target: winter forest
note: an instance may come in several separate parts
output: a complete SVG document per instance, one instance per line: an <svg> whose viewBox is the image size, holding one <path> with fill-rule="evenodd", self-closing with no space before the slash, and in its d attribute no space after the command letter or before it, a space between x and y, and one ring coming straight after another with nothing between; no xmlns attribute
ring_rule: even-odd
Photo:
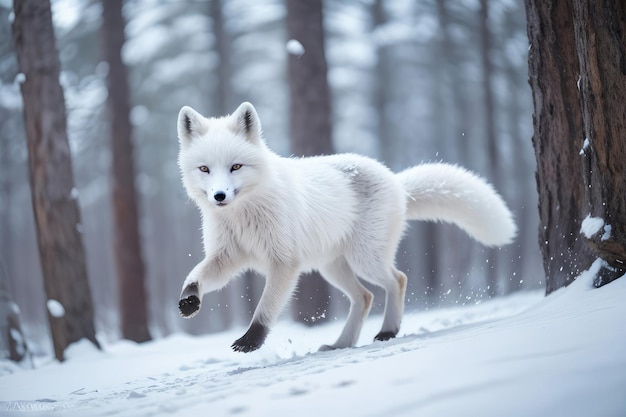
<svg viewBox="0 0 626 417"><path fill-rule="evenodd" d="M424 309L442 305L473 304L487 298L544 285L537 241L537 201L533 173L531 99L527 81L527 43L523 6L518 2L492 2L488 10L478 2L324 1L324 32L332 126L332 149L337 152L354 152L377 158L396 171L421 162L440 161L460 164L490 179L515 213L520 235L512 246L493 251L486 250L457 229L445 224L413 224L399 252L398 267L409 275L407 309ZM182 189L177 164L176 117L181 106L190 105L209 117L230 114L242 101L251 101L260 113L267 145L283 156L295 155L289 136L288 38L285 6L282 1L243 1L158 2L126 1L122 10L126 23L122 59L127 67L139 227L150 335L157 337L184 330L196 334L219 331L249 321L264 284L261 277L247 276L232 282L225 290L208 296L207 308L193 321L181 320L176 305L184 277L202 257L199 212ZM103 32L122 29L102 26L102 3L95 1L52 1L52 12L67 110L68 131L87 265L97 330L110 339L121 337L118 289L115 266L110 121L106 108L108 64L104 57ZM10 30L11 4L3 5L2 83L2 280L21 310L28 339L41 346L49 338L46 305L31 207L17 63ZM347 300L322 284L298 293L290 307L293 318L309 324L346 315Z"/></svg>
<svg viewBox="0 0 626 417"><path fill-rule="evenodd" d="M247 100L257 108L267 145L279 155L295 157L350 152L375 158L396 172L425 161L458 164L489 180L513 212L519 233L512 245L486 249L452 224L412 222L397 252L397 267L407 274L406 312L428 314L450 308L477 309L483 304L531 293L550 294L592 269L594 286L600 287L625 274L626 181L624 127L626 11L619 1L593 6L581 1L550 5L532 0L352 0L207 0L185 1L127 0L51 0L51 28L45 26L46 1L0 0L0 307L2 355L15 360L51 356L63 361L66 346L84 337L104 346L125 339L140 343L172 337L217 335L248 326L263 289L265 279L250 270L220 291L205 295L201 312L192 321L181 318L177 305L184 278L203 257L200 213L181 185L176 124L180 107L191 106L206 116L226 116ZM312 330L346 319L349 300L314 273L301 281L281 321ZM29 71L35 74L58 71L59 87L51 86L44 101L35 98ZM368 284L374 295L373 315L383 313L385 292ZM41 129L36 117L51 129L49 142L37 142ZM41 46L39 52L26 50L28 42Z"/></svg>
<svg viewBox="0 0 626 417"><path fill-rule="evenodd" d="M626 340L623 323L626 304L626 221L626 5L623 1L409 0L0 0L0 415L85 416L223 415L260 416L281 414L386 416L503 415L623 416L626 411ZM362 263L396 278L386 291L364 282L374 296L371 313L358 333L372 296L357 283L368 268L355 269L343 251L324 267L338 287L353 287L349 297L328 285L315 270L299 281L289 304L271 330L254 312L259 300L280 305L276 282L248 270L221 290L204 296L199 314L189 321L181 318L194 299L180 294L183 281L204 256L201 215L182 185L178 163L179 143L188 145L200 117L176 119L182 106L190 106L209 118L230 114L244 101L255 105L268 147L285 158L355 152L382 162L395 172L421 163L444 162L468 168L492 184L512 211L518 231L512 244L488 249L451 224L411 222L396 255L397 268L409 277L402 314L403 275L385 263ZM475 209L485 192L466 181L460 193L433 174L426 186L445 190L469 212L483 217L481 229L513 229L505 209ZM258 211L233 229L254 228L260 248L270 246L270 238L304 225L277 217L273 228L256 224ZM330 165L361 199L382 189L353 167ZM301 189L336 190L310 169L293 175ZM324 239L321 226L310 235L293 233L296 250ZM310 203L290 212L317 210L316 225L340 210ZM358 213L359 229L382 227L369 206ZM409 211L426 201L404 183ZM287 251L256 251L248 242L249 255L288 258ZM373 232L352 236L361 249L377 241ZM237 121L241 130L255 126L254 108ZM202 277L184 288L197 293L209 280ZM307 162L271 157L266 160L303 167ZM384 199L402 201L402 189L396 187ZM196 274L224 273L213 263ZM211 124L229 139L232 127ZM208 166L193 165L194 173L209 172ZM322 345L335 338L347 320L336 345ZM382 168L375 176L394 179ZM241 170L238 160L224 170ZM281 192L280 199L303 196Z"/></svg>

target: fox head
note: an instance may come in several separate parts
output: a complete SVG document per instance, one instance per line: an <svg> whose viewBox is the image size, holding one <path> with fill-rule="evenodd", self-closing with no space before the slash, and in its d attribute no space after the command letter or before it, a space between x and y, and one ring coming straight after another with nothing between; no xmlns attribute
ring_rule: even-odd
<svg viewBox="0 0 626 417"><path fill-rule="evenodd" d="M180 147L178 161L184 187L190 197L201 207L207 207L211 209L222 210L242 199L253 190L262 180L266 156L268 151L262 138L261 125L256 111L252 104L244 102L229 116L218 118L206 118L188 106L181 107L178 117L177 129Z"/></svg>

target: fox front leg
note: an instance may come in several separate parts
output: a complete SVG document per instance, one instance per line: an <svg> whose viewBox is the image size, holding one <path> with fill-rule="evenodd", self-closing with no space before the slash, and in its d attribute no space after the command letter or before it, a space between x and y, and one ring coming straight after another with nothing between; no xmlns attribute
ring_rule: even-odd
<svg viewBox="0 0 626 417"><path fill-rule="evenodd" d="M219 289L226 285L231 275L230 272L219 265L225 265L215 259L205 259L194 267L183 284L178 306L181 315L185 318L192 318L199 312L201 305L201 301L203 294Z"/></svg>
<svg viewBox="0 0 626 417"><path fill-rule="evenodd" d="M197 282L192 282L184 287L181 293L179 303L179 310L181 315L186 318L190 318L196 315L199 311L201 304L201 296Z"/></svg>
<svg viewBox="0 0 626 417"><path fill-rule="evenodd" d="M275 322L283 309L296 286L298 277L298 273L296 268L275 268L273 273L267 277L265 286L249 327L245 334L234 342L231 347L234 351L247 353L259 349L263 344L270 330L271 325Z"/></svg>

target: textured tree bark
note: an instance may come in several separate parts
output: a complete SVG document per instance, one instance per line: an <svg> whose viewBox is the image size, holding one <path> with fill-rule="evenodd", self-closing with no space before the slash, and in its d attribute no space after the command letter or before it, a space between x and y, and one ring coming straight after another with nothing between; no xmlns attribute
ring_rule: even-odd
<svg viewBox="0 0 626 417"><path fill-rule="evenodd" d="M112 157L112 191L114 226L114 249L117 275L121 316L122 334L123 338L139 342L150 340L148 325L145 285L145 269L141 250L135 184L135 170L133 157L132 128L129 117L130 112L128 78L126 68L121 58L121 50L124 43L124 28L125 24L122 14L123 0L107 0L102 2L103 10L102 37L104 56L109 65L107 80L109 93L107 101L110 130Z"/></svg>
<svg viewBox="0 0 626 417"><path fill-rule="evenodd" d="M581 98L584 133L588 145L582 149L583 173L585 188L582 216L588 215L604 219L605 224L599 231L589 238L583 235L585 242L594 254L609 264L602 268L595 281L596 286L604 285L626 273L626 4L621 0L597 2L579 0L574 2L574 28L580 73L579 86Z"/></svg>
<svg viewBox="0 0 626 417"><path fill-rule="evenodd" d="M307 156L333 153L331 125L330 96L327 79L327 67L324 48L324 37L321 0L287 0L287 29L288 39L295 39L303 45L305 52L302 56L288 55L288 76L290 95L290 131L292 151L295 156ZM293 317L306 324L313 324L322 316L328 306L329 296L329 286L318 273L312 273L302 278L299 283L296 297L293 306Z"/></svg>
<svg viewBox="0 0 626 417"><path fill-rule="evenodd" d="M541 223L540 238L547 278L547 293L571 282L574 277L589 267L596 257L606 261L595 279L595 286L601 286L626 273L626 170L623 165L626 155L626 113L624 105L626 98L626 6L621 1L589 2L546 2L526 0L530 45L529 70L535 108L535 133L533 138L538 166L537 176ZM604 224L596 230L581 230L581 225L587 216L601 218Z"/></svg>
<svg viewBox="0 0 626 417"><path fill-rule="evenodd" d="M585 192L582 177L582 160L579 154L584 142L583 127L577 87L578 67L574 38L572 4L567 1L548 2L539 0L525 0L528 23L527 31L530 43L529 56L529 77L533 95L534 109L533 121L534 127L533 143L537 162L536 180L539 197L539 211L540 219L539 242L543 257L544 269L546 273L546 294L572 282L574 278L591 265L592 257L580 235L581 219L580 214Z"/></svg>
<svg viewBox="0 0 626 417"><path fill-rule="evenodd" d="M66 113L63 92L59 83L59 67L49 1L35 0L15 0L14 5L15 18L13 24L13 33L17 52L19 68L24 77L21 87L24 106L24 117L27 139L32 203L37 227L37 238L46 294L49 300L57 300L63 307L64 312L59 309L49 309L48 316L53 340L55 355L58 360L64 360L63 351L71 343L86 337L97 346L93 321L93 309L87 274L85 256L81 232L81 220L75 192L71 157L66 130Z"/></svg>

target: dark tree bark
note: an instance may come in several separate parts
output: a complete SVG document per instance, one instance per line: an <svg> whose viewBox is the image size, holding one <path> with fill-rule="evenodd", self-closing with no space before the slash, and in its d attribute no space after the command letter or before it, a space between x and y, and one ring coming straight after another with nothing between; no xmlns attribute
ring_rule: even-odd
<svg viewBox="0 0 626 417"><path fill-rule="evenodd" d="M93 319L94 315L87 274L84 247L80 231L81 221L77 200L72 192L74 185L71 156L66 131L66 112L63 92L59 82L59 67L49 1L35 0L14 0L14 12L13 33L17 52L19 68L24 77L21 87L24 106L24 117L27 139L32 202L37 228L37 238L47 298L58 301L64 307L64 314L48 314L56 359L64 360L63 351L71 343L86 337L97 346Z"/></svg>
<svg viewBox="0 0 626 417"><path fill-rule="evenodd" d="M597 286L625 273L622 264L626 256L624 227L625 221L625 175L623 162L626 157L624 134L626 74L624 43L624 2L610 1L592 5L581 2L548 2L525 0L530 44L529 72L535 110L533 143L538 166L537 175L540 217L540 242L546 274L546 293L551 292L572 282L575 277L588 268L596 257L604 259L611 268L604 268L596 281ZM587 215L602 217L611 228L609 238L604 229L591 239L581 237L581 223Z"/></svg>
<svg viewBox="0 0 626 417"><path fill-rule="evenodd" d="M580 72L579 87L582 105L583 133L589 144L583 147L584 206L581 215L603 218L605 226L590 238L583 237L591 252L608 263L608 267L602 268L595 281L596 286L604 285L626 273L626 3L622 0L599 1L574 1L574 24L576 47Z"/></svg>
<svg viewBox="0 0 626 417"><path fill-rule="evenodd" d="M324 37L321 0L287 0L287 31L288 39L295 39L303 45L305 52L300 56L290 54L288 58L288 76L290 96L290 124L289 128L293 155L307 156L333 153L331 134L330 96L327 79L327 67L324 48ZM329 299L329 287L317 272L301 277L293 307L295 318L307 324L314 324L327 308Z"/></svg>
<svg viewBox="0 0 626 417"><path fill-rule="evenodd" d="M127 70L121 58L121 50L124 43L124 28L125 24L122 14L123 0L106 0L102 2L103 7L102 40L104 56L109 65L107 80L109 94L107 101L109 119L112 156L112 191L114 226L114 249L118 281L119 299L121 314L122 336L127 339L139 342L150 340L148 326L145 285L145 270L140 243L132 138L132 128L129 117L130 113L129 92Z"/></svg>
<svg viewBox="0 0 626 417"><path fill-rule="evenodd" d="M572 9L571 3L566 1L546 2L539 0L525 0L528 23L527 30L530 43L529 58L529 76L533 95L534 109L533 122L534 126L533 143L537 164L536 180L539 197L539 211L540 219L539 240L546 277L546 294L572 282L574 278L589 266L591 259L579 234L581 224L580 213L584 190L581 174L581 159L578 154L583 143L582 122L577 88L578 66L574 43Z"/></svg>

